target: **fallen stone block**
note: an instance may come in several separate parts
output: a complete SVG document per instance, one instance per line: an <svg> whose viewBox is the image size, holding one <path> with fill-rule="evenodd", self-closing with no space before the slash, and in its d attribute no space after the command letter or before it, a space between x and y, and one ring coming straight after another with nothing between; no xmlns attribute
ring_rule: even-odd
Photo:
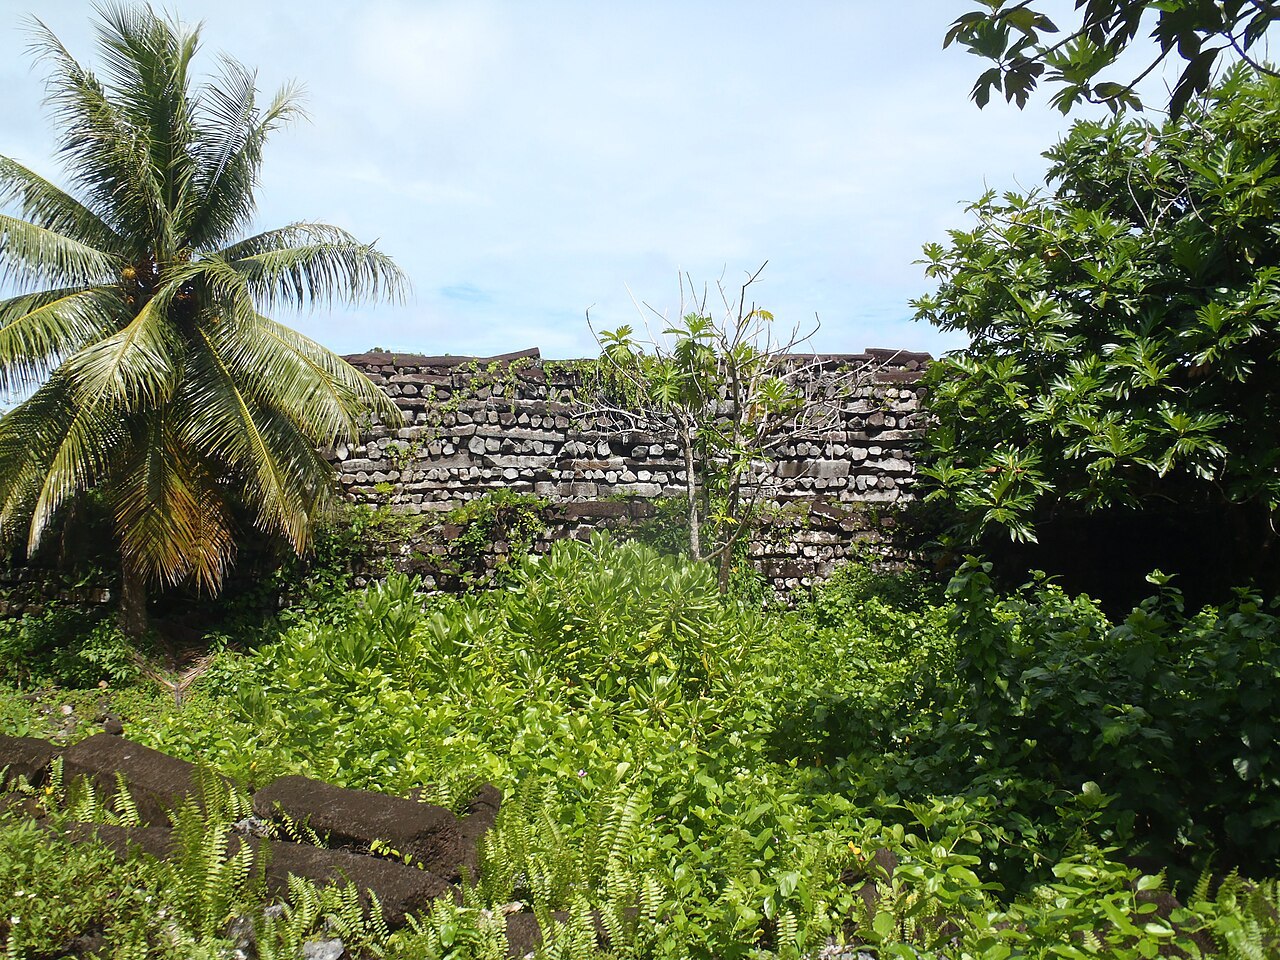
<svg viewBox="0 0 1280 960"><path fill-rule="evenodd" d="M46 812L36 796L15 792L0 793L0 816L8 815L18 819L25 819L38 820L44 818Z"/></svg>
<svg viewBox="0 0 1280 960"><path fill-rule="evenodd" d="M252 804L256 815L282 822L287 818L296 824L305 825L326 839L329 847L349 846L359 851L381 852L446 877L456 876L462 860L463 842L458 818L445 808L367 791L342 788L300 776L286 776L276 780L255 794Z"/></svg>
<svg viewBox="0 0 1280 960"><path fill-rule="evenodd" d="M371 856L298 844L259 841L257 848L260 862L265 864L265 881L268 894L284 897L288 895L288 879L291 874L321 884L355 885L361 896L362 903L368 908L370 891L376 897L388 926L393 928L404 925L407 913L427 910L434 899L444 896L459 898L455 889L434 873Z"/></svg>
<svg viewBox="0 0 1280 960"><path fill-rule="evenodd" d="M30 737L15 737L0 735L0 768L3 772L3 783L10 783L24 776L32 786L42 785L47 777L48 769L53 760L61 754L62 750L50 742Z"/></svg>
<svg viewBox="0 0 1280 960"><path fill-rule="evenodd" d="M67 749L63 755L64 777L68 784L83 778L105 797L114 796L117 790L117 773L122 774L143 824L162 825L168 824L168 812L188 798L198 798L201 794L201 774L197 766L117 736L103 733L88 738Z"/></svg>
<svg viewBox="0 0 1280 960"><path fill-rule="evenodd" d="M532 912L517 912L505 916L505 933L508 945L507 956L515 960L533 955L542 944L543 939L540 925Z"/></svg>
<svg viewBox="0 0 1280 960"><path fill-rule="evenodd" d="M136 853L141 853L160 859L168 859L176 849L172 831L165 827L123 827L114 825L77 822L62 827L58 834L74 843L97 843L107 848L121 861Z"/></svg>
<svg viewBox="0 0 1280 960"><path fill-rule="evenodd" d="M428 909L431 901L441 896L461 897L456 889L432 873L371 856L304 845L230 836L226 855L235 856L247 842L254 851L254 871L261 870L267 895L288 899L288 878L293 875L321 886L332 884L356 886L366 909L370 907L370 890L377 901L390 928L404 925L407 913ZM169 860L178 850L172 830L161 827L123 827L104 824L75 823L63 828L60 834L75 843L96 843L106 847L120 861L138 853Z"/></svg>
<svg viewBox="0 0 1280 960"><path fill-rule="evenodd" d="M502 801L502 793L493 784L484 784L468 806L459 824L458 862L454 871L447 874L448 879L455 881L466 878L473 882L479 877L479 840L495 823Z"/></svg>

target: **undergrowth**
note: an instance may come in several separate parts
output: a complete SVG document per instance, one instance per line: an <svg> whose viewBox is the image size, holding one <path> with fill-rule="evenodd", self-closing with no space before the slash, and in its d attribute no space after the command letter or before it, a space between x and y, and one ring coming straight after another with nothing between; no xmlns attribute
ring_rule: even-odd
<svg viewBox="0 0 1280 960"><path fill-rule="evenodd" d="M544 957L802 957L847 942L876 957L1276 956L1276 882L1278 857L1271 843L1277 778L1270 719L1279 716L1275 610L1246 592L1231 607L1185 615L1169 585L1121 624L1110 624L1091 602L1037 582L1015 596L996 597L981 565L969 565L946 591L918 577L847 568L790 614L721 597L708 567L600 537L513 564L507 589L454 597L422 597L414 580L398 576L349 596L334 615L301 616L250 654L223 653L226 665L179 710L139 698L125 718L127 735L255 785L287 772L461 807L484 780L507 795L497 825L483 840L481 873L459 902L441 902L394 935L351 922L349 942L383 956L503 957L503 917L517 903L535 914L546 936ZM230 813L190 826L185 844L206 851L179 876L158 865L115 867L153 897L184 895L191 956L223 934L227 913L262 908L261 894L219 838ZM103 860L89 848L60 848L17 879L56 901ZM315 898L338 894L298 888L287 912L261 921L287 956L325 910ZM39 731L38 699L2 698L5 731ZM0 842L32 847L29 828L6 820ZM61 930L97 921L69 903ZM17 956L42 955L20 941Z"/></svg>

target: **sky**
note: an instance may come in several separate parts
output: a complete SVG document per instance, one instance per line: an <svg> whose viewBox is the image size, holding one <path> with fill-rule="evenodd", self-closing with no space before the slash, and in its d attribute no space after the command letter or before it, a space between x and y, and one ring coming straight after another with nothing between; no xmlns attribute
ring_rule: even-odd
<svg viewBox="0 0 1280 960"><path fill-rule="evenodd" d="M264 98L290 79L304 84L309 120L278 131L267 147L259 195L259 229L303 219L329 221L379 245L406 271L413 287L405 303L331 308L278 317L342 354L378 347L428 354L490 355L537 346L549 358L584 357L597 352L586 318L599 330L638 322L637 302L674 316L680 309L680 277L735 288L748 273L768 262L752 292L780 326L821 324L811 346L826 353L877 347L943 352L963 342L913 319L909 300L931 289L916 261L922 245L966 224L964 205L987 189L1031 188L1042 179L1045 151L1069 126L1041 94L1022 112L999 101L980 111L967 95L984 62L941 43L948 24L975 0L793 0L789 2L542 2L173 0L162 8L204 28L202 63L210 71L222 52L256 69ZM58 180L52 127L41 103L43 70L26 55L25 17L37 14L84 65L96 61L89 3L78 0L0 0L0 151Z"/></svg>

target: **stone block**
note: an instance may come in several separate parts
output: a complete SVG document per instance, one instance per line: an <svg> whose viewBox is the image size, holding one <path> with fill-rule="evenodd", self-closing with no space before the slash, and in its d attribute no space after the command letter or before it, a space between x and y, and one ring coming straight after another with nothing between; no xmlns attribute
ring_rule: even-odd
<svg viewBox="0 0 1280 960"><path fill-rule="evenodd" d="M53 760L61 754L62 750L50 742L30 737L15 737L0 735L0 768L5 785L23 777L32 785L37 786L44 784L49 767Z"/></svg>
<svg viewBox="0 0 1280 960"><path fill-rule="evenodd" d="M359 892L363 904L368 908L370 891L376 896L389 927L403 926L409 913L419 913L428 910L432 901L443 896L458 896L457 891L435 873L384 859L345 851L325 849L307 845L262 841L258 846L259 862L264 865L264 876L267 892L275 897L288 893L288 876L293 875L321 884L335 883L341 886L354 885Z"/></svg>
<svg viewBox="0 0 1280 960"><path fill-rule="evenodd" d="M443 877L455 874L462 857L459 821L448 809L368 791L346 789L299 776L288 776L277 779L256 794L252 802L257 816L304 823L327 840L329 846L352 846L364 852L382 844Z"/></svg>
<svg viewBox="0 0 1280 960"><path fill-rule="evenodd" d="M117 773L122 776L144 824L163 825L167 823L169 811L188 799L201 797L201 775L197 766L120 737L102 733L88 738L68 748L63 754L64 778L68 784L80 779L88 780L101 796L113 796L117 790ZM218 776L211 772L204 776Z"/></svg>

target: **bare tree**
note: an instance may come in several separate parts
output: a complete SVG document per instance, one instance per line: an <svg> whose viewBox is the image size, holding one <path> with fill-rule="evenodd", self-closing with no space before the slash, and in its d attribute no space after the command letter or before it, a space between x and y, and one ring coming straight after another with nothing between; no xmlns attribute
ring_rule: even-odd
<svg viewBox="0 0 1280 960"><path fill-rule="evenodd" d="M673 428L683 458L690 555L718 564L720 589L727 589L736 547L753 533L778 478L769 467L781 446L822 435L839 419L842 400L873 373L870 362L854 368L802 350L820 328L816 317L810 327L793 326L780 335L772 314L751 300L751 290L765 268L763 264L734 289L720 282L697 289L688 275L681 276L679 319L673 320L649 304L635 301L644 331L641 335L630 325L597 332L588 313L588 324L601 349L602 372L620 389L604 390L594 413L608 413L628 423L661 432Z"/></svg>

